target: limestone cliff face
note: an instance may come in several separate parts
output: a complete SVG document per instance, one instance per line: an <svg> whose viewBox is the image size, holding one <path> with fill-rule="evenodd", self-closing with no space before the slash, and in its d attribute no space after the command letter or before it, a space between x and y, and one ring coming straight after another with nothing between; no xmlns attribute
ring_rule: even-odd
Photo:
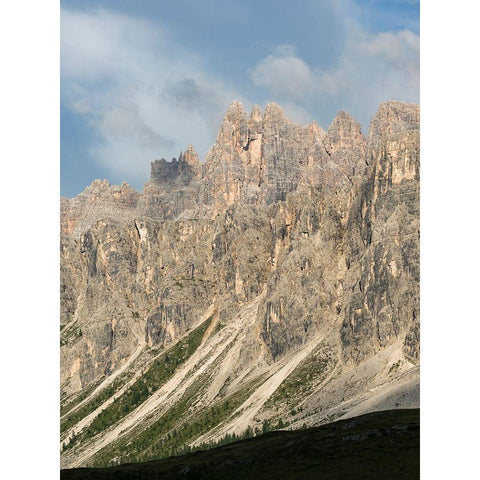
<svg viewBox="0 0 480 480"><path fill-rule="evenodd" d="M248 166L252 160L248 152L248 148L250 140L246 113L242 106L239 102L235 102L228 110L220 128L216 142L207 154L203 176L201 198L201 202L211 207L213 216L229 207L229 206L243 198L249 198L248 188L249 178L247 174ZM253 178L259 173L254 170L256 164L261 159L253 158L254 163L249 170Z"/></svg>
<svg viewBox="0 0 480 480"><path fill-rule="evenodd" d="M407 334L405 341L405 353L414 361L418 361L419 283L419 133L417 128L418 111L415 105L409 108L396 102L391 105L383 103L371 124L369 153L372 164L364 180L355 191L345 239L347 263L351 270L346 280L348 286L344 309L345 315L341 332L345 358L357 363ZM389 125L388 118L392 119L393 125ZM412 338L416 346L412 348ZM399 113L404 117L399 120Z"/></svg>
<svg viewBox="0 0 480 480"><path fill-rule="evenodd" d="M89 186L83 192L73 199L61 198L61 232L65 234L77 236L91 225L98 220L108 218L128 220L134 217L140 195L129 184L124 183L120 186L113 186L106 180L96 180Z"/></svg>
<svg viewBox="0 0 480 480"><path fill-rule="evenodd" d="M239 305L256 297L265 287L267 294L258 312L263 324L261 338L269 346L273 358L304 342L311 333L343 317L340 333L345 361L360 361L407 332L406 350L413 359L418 356L415 340L418 330L418 187L419 177L418 106L395 102L383 103L372 121L368 141L362 133L360 125L347 113L339 112L325 133L318 125L298 126L287 119L278 105L269 103L264 112L256 105L248 117L239 101L228 109L215 143L202 166L192 145L174 161L157 160L152 163L151 177L141 196L126 184L116 188L105 181L96 181L75 199L62 201L62 324L98 317L105 340L97 350L88 348L96 366L92 372L89 361L79 353L85 374L83 385L126 356L137 342L129 333L130 348L121 354L112 339L115 314L127 316L120 320L151 344L171 342L194 323L194 319L216 298L218 316L227 322ZM84 342L96 343L101 333L85 328Z"/></svg>
<svg viewBox="0 0 480 480"><path fill-rule="evenodd" d="M62 270L61 282L63 291L72 293L62 295L64 338L62 366L77 364L74 370L61 379L66 391L83 386L118 367L140 344L157 345L169 344L194 324L209 305L216 292L216 275L213 268L211 247L215 225L192 221L166 220L158 223L147 219L136 219L127 223L111 220L99 221L77 239L64 238L61 258Z"/></svg>
<svg viewBox="0 0 480 480"><path fill-rule="evenodd" d="M238 202L260 205L266 205L286 199L286 194L318 184L321 164L327 156L321 144L324 133L316 123L305 127L297 125L287 119L278 105L271 103L267 105L263 116L260 107L255 106L248 118L241 104L236 101L227 112L215 144L207 155L203 180L204 191L203 202L212 209L213 216L231 205Z"/></svg>
<svg viewBox="0 0 480 480"><path fill-rule="evenodd" d="M419 130L420 126L420 114L419 105L395 101L389 101L381 104L374 118L371 123L369 135L370 139L380 139L383 137L388 137L394 134L412 130Z"/></svg>
<svg viewBox="0 0 480 480"><path fill-rule="evenodd" d="M259 309L259 315L262 320L262 338L269 347L272 357L277 358L295 347L299 347L321 331L325 332L331 327L337 316L338 298L341 288L341 280L343 273L341 242L344 230L340 215L334 211L333 203L326 200L323 191L316 191L312 194L301 194L289 197L287 201L275 207L272 222L272 251L271 258L273 270L268 280L266 296Z"/></svg>
<svg viewBox="0 0 480 480"><path fill-rule="evenodd" d="M366 167L366 140L361 131L360 124L352 117L347 112L340 111L329 127L324 142L324 146L331 159L341 170L344 174L350 178L356 176L362 176Z"/></svg>
<svg viewBox="0 0 480 480"><path fill-rule="evenodd" d="M264 112L256 105L249 116L237 101L228 110L214 144L202 164L192 146L172 161L153 161L150 178L141 194L124 183L119 187L97 180L75 199L61 199L61 389L64 400L72 398L133 362L138 353L170 347L206 320L209 325L202 341L214 352L207 338L225 338L225 352L194 366L194 372L213 367L209 388L197 400L198 407L258 382L262 375L314 350L320 369L337 368L337 378L326 391L316 386L318 409L332 408L347 395L360 395L368 383L363 376L354 390L342 376L350 367L380 375L377 358L387 355L411 369L419 360L419 106L394 101L381 104L366 138L354 118L341 111L325 132L315 123L303 127L288 120L279 105L269 103ZM258 392L275 393L272 377ZM387 384L393 374L387 368L386 379Z"/></svg>

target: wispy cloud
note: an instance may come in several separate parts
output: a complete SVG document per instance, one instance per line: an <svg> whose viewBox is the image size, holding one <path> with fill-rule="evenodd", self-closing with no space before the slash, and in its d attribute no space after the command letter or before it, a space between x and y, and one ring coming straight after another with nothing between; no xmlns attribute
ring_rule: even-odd
<svg viewBox="0 0 480 480"><path fill-rule="evenodd" d="M219 123L225 110L234 98L242 99L240 94L220 79L208 73L202 59L178 47L161 27L146 20L104 10L85 12L63 9L62 14L61 50L62 54L62 102L69 108L82 116L95 127L99 138L91 147L94 156L115 176L140 181L147 179L150 161L160 156L175 157L185 146L185 137L203 153L209 148L208 142Z"/></svg>
<svg viewBox="0 0 480 480"><path fill-rule="evenodd" d="M314 112L324 105L334 103L340 108L350 111L358 117L365 125L374 113L380 102L391 99L410 101L419 101L419 36L407 30L394 33L388 32L369 34L355 26L350 29L343 53L331 68L325 69L310 65L297 55L294 49L283 46L274 53L259 61L250 72L250 77L256 85L264 88L268 94L275 97L277 101L288 103L306 112Z"/></svg>
<svg viewBox="0 0 480 480"><path fill-rule="evenodd" d="M260 61L251 72L250 76L255 85L264 87L274 95L294 100L307 97L315 90L315 74L306 62L294 55L294 48L283 45L277 51L277 55L270 55Z"/></svg>
<svg viewBox="0 0 480 480"><path fill-rule="evenodd" d="M175 35L175 24L166 22L162 16L141 17L105 9L78 10L71 6L61 10L61 65L62 107L76 114L96 132L88 141L89 157L114 182L126 180L139 187L148 178L149 162L158 157L172 158L191 142L203 156L214 140L225 110L233 100L241 100L247 108L254 103L279 102L292 120L303 123L316 120L326 128L339 109L350 111L366 128L381 101L392 99L419 101L419 36L408 29L369 33L362 24L360 3L352 0L305 1L305 12L290 24L277 10L276 22L284 21L280 34L273 23L265 25L261 44L273 45L270 49L256 46L256 35L239 40L228 29L248 26L255 19L257 29L271 18L269 9L265 6L256 10L253 2L246 2L250 7L220 34L210 31L213 38L226 47L212 53L196 47L194 43L182 44ZM222 11L225 18L235 15L240 4L229 2ZM207 27L191 24L193 37L205 33L204 28L213 28L211 19ZM301 36L301 20L309 20L308 39ZM282 2L292 15L299 13L287 2ZM313 27L318 24L323 27L317 34ZM374 2L366 2L372 12ZM215 2L207 3L213 11Z"/></svg>

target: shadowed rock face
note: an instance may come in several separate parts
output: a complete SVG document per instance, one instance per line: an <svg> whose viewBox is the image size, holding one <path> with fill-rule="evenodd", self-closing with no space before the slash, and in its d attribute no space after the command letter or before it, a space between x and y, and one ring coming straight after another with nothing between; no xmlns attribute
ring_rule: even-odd
<svg viewBox="0 0 480 480"><path fill-rule="evenodd" d="M405 343L405 353L414 361L418 361L418 348L412 347L411 342L418 344L419 294L419 131L410 127L418 127L418 109L395 102L391 104L382 104L372 123L370 135L370 156L372 163L358 192L352 206L345 239L347 264L352 267L346 283L351 292L345 301L345 315L341 332L345 359L358 362L389 344L395 339L408 333Z"/></svg>
<svg viewBox="0 0 480 480"><path fill-rule="evenodd" d="M174 161L155 160L142 194L123 184L119 187L97 180L76 198L61 200L61 398L69 398L120 368L142 344L154 348L171 345L208 317L212 324L206 335L237 322L254 304L253 319L246 336L234 341L236 363L218 386L218 393L235 381L235 375L252 375L260 365L275 365L315 339L322 338L332 362L343 367L369 365L369 359L399 345L401 360L413 365L419 360L419 106L395 101L381 104L366 138L359 125L348 113L339 112L325 133L316 123L302 127L288 120L279 105L269 103L264 112L256 105L249 116L237 101L227 111L216 141L201 164L192 145Z"/></svg>

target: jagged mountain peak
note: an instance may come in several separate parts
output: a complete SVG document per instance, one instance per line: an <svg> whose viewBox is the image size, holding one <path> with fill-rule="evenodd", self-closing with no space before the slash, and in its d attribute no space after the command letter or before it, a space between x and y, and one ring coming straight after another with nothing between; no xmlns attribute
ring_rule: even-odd
<svg viewBox="0 0 480 480"><path fill-rule="evenodd" d="M336 115L329 126L328 130L336 129L340 126L347 126L361 132L361 126L359 122L349 113L341 109Z"/></svg>
<svg viewBox="0 0 480 480"><path fill-rule="evenodd" d="M105 465L117 461L134 461L177 452L184 445L197 446L281 421L295 428L374 409L418 405L419 321L418 132L407 131L418 127L418 106L393 102L382 104L372 126L379 143L366 141L356 120L340 111L325 134L315 123L303 127L286 119L280 106L254 107L248 119L242 105L237 101L227 112L218 137L202 166L191 145L172 162L161 159L152 163L152 174L141 195L126 185L117 187L100 180L73 200L62 199L61 324L62 466Z"/></svg>
<svg viewBox="0 0 480 480"><path fill-rule="evenodd" d="M110 205L114 189L116 197L125 199L124 204L130 215L135 207L139 214L152 216L156 218L175 216L214 216L236 202L256 204L267 204L286 199L287 195L295 191L306 190L323 182L332 186L363 173L369 160L366 155L367 141L362 133L360 124L347 112L341 111L336 115L326 132L314 122L306 126L297 125L286 118L281 107L273 102L266 105L264 112L258 104L253 107L248 118L242 103L236 100L229 106L215 142L202 165L197 153L191 144L177 159L170 161L163 159L152 161L150 179L141 195L130 187L112 187L107 180L96 180L78 197L85 200L62 199L62 213L74 212L68 222L70 226L65 231L81 232L72 225L78 222L81 231L90 225L90 221L79 220L82 215L93 220L92 211L102 211L102 202ZM383 103L371 123L370 137L385 138L392 133L418 128L419 114L418 105L392 101ZM81 211L88 203L90 210Z"/></svg>
<svg viewBox="0 0 480 480"><path fill-rule="evenodd" d="M410 130L418 130L420 127L420 108L418 104L392 100L381 103L375 115L370 123L369 137L372 139L383 136L384 137Z"/></svg>
<svg viewBox="0 0 480 480"><path fill-rule="evenodd" d="M187 181L197 174L200 168L200 164L197 157L191 152L184 152L186 153L180 152L179 159L174 158L170 161L166 161L165 159L155 160L151 165L150 182L161 184L165 184L176 180L181 177L183 181Z"/></svg>
<svg viewBox="0 0 480 480"><path fill-rule="evenodd" d="M245 110L242 102L238 100L234 100L230 105L227 110L226 114L237 112L245 112Z"/></svg>
<svg viewBox="0 0 480 480"><path fill-rule="evenodd" d="M258 105L257 104L252 107L252 108L249 119L251 121L258 122L260 121L261 122L263 117L263 113L262 108Z"/></svg>
<svg viewBox="0 0 480 480"><path fill-rule="evenodd" d="M174 157L170 162L163 158L151 162L151 166L150 181L160 183L164 181L167 181L183 174L195 174L201 169L201 165L198 154L192 144L189 144L185 150L180 152L178 159Z"/></svg>
<svg viewBox="0 0 480 480"><path fill-rule="evenodd" d="M290 122L285 116L284 112L281 106L274 102L271 102L266 105L263 119L264 123L279 123Z"/></svg>
<svg viewBox="0 0 480 480"><path fill-rule="evenodd" d="M233 125L237 124L240 121L246 121L247 115L245 108L243 106L242 102L238 101L234 101L228 108L225 113L223 123L228 122Z"/></svg>
<svg viewBox="0 0 480 480"><path fill-rule="evenodd" d="M325 147L328 153L331 154L338 150L345 149L351 149L365 143L365 138L362 133L360 123L350 114L344 111L339 111L328 128L324 142Z"/></svg>
<svg viewBox="0 0 480 480"><path fill-rule="evenodd" d="M246 141L248 129L247 122L247 114L241 102L235 101L229 107L226 112L219 130L216 141L217 144L232 143L240 143Z"/></svg>
<svg viewBox="0 0 480 480"><path fill-rule="evenodd" d="M194 168L198 169L201 165L198 154L193 145L189 144L184 152L180 152L179 159L178 161L181 163L183 162Z"/></svg>

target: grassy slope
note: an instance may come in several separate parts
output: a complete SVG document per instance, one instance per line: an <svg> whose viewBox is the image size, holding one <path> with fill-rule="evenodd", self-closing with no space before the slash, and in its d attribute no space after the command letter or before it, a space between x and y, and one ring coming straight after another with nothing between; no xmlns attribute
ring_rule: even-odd
<svg viewBox="0 0 480 480"><path fill-rule="evenodd" d="M202 434L213 429L231 415L252 393L265 378L261 377L252 380L233 393L215 400L209 405L199 410L192 409L192 405L202 397L211 379L211 372L206 372L195 381L183 394L181 399L167 408L158 420L151 422L148 418L129 433L105 447L89 459L89 464L98 467L104 467L127 462L143 462L155 459L166 458L173 455L179 455L186 452L187 445ZM218 361L223 361L221 356Z"/></svg>
<svg viewBox="0 0 480 480"><path fill-rule="evenodd" d="M156 360L149 368L145 374L140 378L117 400L100 413L89 426L71 441L67 449L82 441L88 439L119 421L131 412L143 402L154 392L160 388L174 373L176 369L192 355L198 347L207 328L211 321L209 318ZM115 393L122 383L121 377L100 393L89 402L78 410L69 415L61 424L61 432L65 431L94 410Z"/></svg>
<svg viewBox="0 0 480 480"><path fill-rule="evenodd" d="M148 479L243 480L282 479L286 480L333 479L379 480L387 479L419 479L419 409L409 410L396 410L372 413L322 426L305 430L273 432L213 449L146 463L128 464L102 469L74 469L61 471L61 480L119 480Z"/></svg>

